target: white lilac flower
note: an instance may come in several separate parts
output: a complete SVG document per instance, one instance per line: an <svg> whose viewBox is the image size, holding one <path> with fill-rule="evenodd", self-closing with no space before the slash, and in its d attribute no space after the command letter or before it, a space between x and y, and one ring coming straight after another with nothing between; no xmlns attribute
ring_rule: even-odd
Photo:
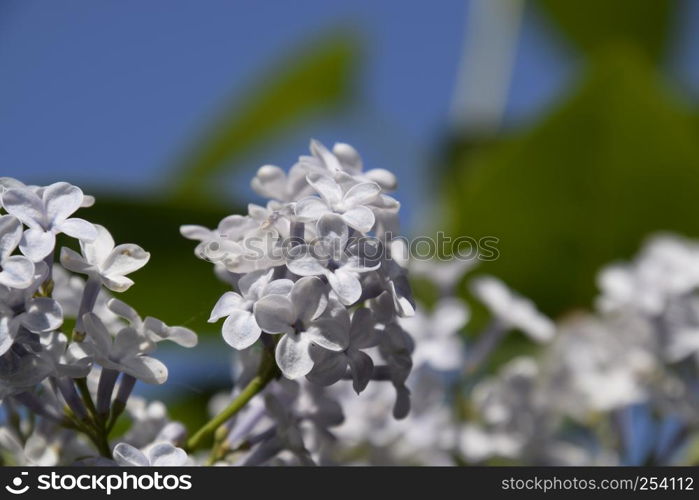
<svg viewBox="0 0 699 500"><path fill-rule="evenodd" d="M113 313L129 322L130 326L136 330L142 337L155 344L164 340L169 340L183 347L190 348L196 346L198 341L197 336L192 330L181 326L170 326L158 319L150 316L143 319L138 315L137 311L122 301L112 298L107 303L107 308Z"/></svg>
<svg viewBox="0 0 699 500"><path fill-rule="evenodd" d="M488 276L475 279L471 283L471 290L478 299L486 305L495 318L508 328L516 328L521 330L537 342L543 342L551 340L555 333L555 326L553 322L537 310L533 302L514 293L501 281L493 277Z"/></svg>
<svg viewBox="0 0 699 500"><path fill-rule="evenodd" d="M199 257L203 259L215 261L220 257L217 252L223 253L230 250L225 247L232 242L242 240L247 234L259 226L252 218L239 215L231 215L221 220L216 229L212 230L203 226L195 225L185 225L181 226L180 231L183 236L188 239L201 242L195 249L195 254Z"/></svg>
<svg viewBox="0 0 699 500"><path fill-rule="evenodd" d="M121 466L157 467L176 466L187 466L188 458L187 454L183 449L176 447L169 443L157 443L147 448L145 452L126 443L117 443L113 451L113 456L116 463Z"/></svg>
<svg viewBox="0 0 699 500"><path fill-rule="evenodd" d="M102 226L96 224L96 237L91 241L80 241L81 255L65 246L61 252L61 264L68 270L97 279L107 288L112 291L121 292L128 290L134 282L125 276L145 266L151 255L136 244L121 244L117 246L108 230Z"/></svg>
<svg viewBox="0 0 699 500"><path fill-rule="evenodd" d="M11 215L2 215L0 218L0 285L16 288L26 288L30 286L33 280L34 272L34 265L32 261L26 257L19 255L11 255L20 243L23 233L23 229L20 220Z"/></svg>
<svg viewBox="0 0 699 500"><path fill-rule="evenodd" d="M477 261L475 257L470 259L462 258L455 258L447 260L432 259L428 260L416 259L410 263L410 271L411 275L428 280L436 286L441 296L453 295L458 284L465 274L476 266Z"/></svg>
<svg viewBox="0 0 699 500"><path fill-rule="evenodd" d="M300 165L296 165L291 168L288 175L279 167L271 165L264 165L258 169L256 176L252 179L251 186L256 193L266 198L280 202L291 202L297 200L301 197L312 193L312 190L306 181L307 169Z"/></svg>
<svg viewBox="0 0 699 500"><path fill-rule="evenodd" d="M16 179L9 177L0 177L0 196L6 189L19 188L23 189L27 188L41 196L41 192L43 191L44 187L36 185L27 185ZM88 208L94 205L95 201L94 196L83 194L83 199L80 208Z"/></svg>
<svg viewBox="0 0 699 500"><path fill-rule="evenodd" d="M449 297L441 299L435 306L433 311L428 315L424 312L424 308L419 308L413 317L399 319L400 324L415 340L415 349L413 353L413 363L415 367L426 364L437 370L444 371L458 370L462 366L464 359L463 341L459 336L459 332L465 325L469 318L469 311L467 305L461 300Z"/></svg>
<svg viewBox="0 0 699 500"><path fill-rule="evenodd" d="M324 214L335 213L349 226L362 233L368 233L375 224L375 216L372 210L367 206L377 198L381 191L380 186L373 182L362 182L354 185L345 190L333 178L326 176L318 176L314 178L308 178L308 182L319 194L320 198L311 196L298 201L295 207L295 212L298 220L313 222L318 221Z"/></svg>
<svg viewBox="0 0 699 500"><path fill-rule="evenodd" d="M2 193L2 205L8 213L15 216L29 228L24 233L19 246L22 253L36 263L48 256L54 250L56 234L63 233L83 241L93 241L97 236L96 228L90 223L80 218L70 218L72 214L82 206L84 198L82 191L77 187L64 182L58 182L44 188L40 188L36 192L27 187L15 187L7 189Z"/></svg>
<svg viewBox="0 0 699 500"><path fill-rule="evenodd" d="M354 304L362 296L362 287L358 277L362 273L378 269L380 264L371 265L360 255L358 243L353 244L348 247L349 235L349 230L343 219L334 214L325 214L317 221L317 232L319 239L315 245L302 244L290 249L287 264L290 271L300 276L324 276L341 302L346 305Z"/></svg>
<svg viewBox="0 0 699 500"><path fill-rule="evenodd" d="M85 350L81 343L77 342L68 343L68 338L63 334L55 331L41 336L41 343L44 349L40 355L45 357L49 362L53 364L53 376L60 377L78 378L87 376L92 366L92 359Z"/></svg>
<svg viewBox="0 0 699 500"><path fill-rule="evenodd" d="M154 350L155 344L149 339L130 326L120 329L113 338L99 317L93 313L87 313L83 319L88 336L84 344L96 362L104 368L119 371L150 384L163 384L167 379L168 373L167 368L162 362L147 355Z"/></svg>
<svg viewBox="0 0 699 500"><path fill-rule="evenodd" d="M45 297L35 297L24 295L24 291L10 290L0 286L0 356L10 349L19 333L22 327L32 333L45 333L59 328L63 322L63 317L61 307L55 300Z"/></svg>
<svg viewBox="0 0 699 500"><path fill-rule="evenodd" d="M598 278L598 283L602 293L597 302L598 308L604 312L613 311L626 307L630 307L644 314L653 316L661 313L671 299L687 294L699 287L699 244L676 237L668 236L659 236L652 239L646 244L637 258L631 264L615 264L603 269Z"/></svg>
<svg viewBox="0 0 699 500"><path fill-rule="evenodd" d="M232 292L227 292L217 301L208 322L214 322L226 316L222 329L223 338L228 344L236 349L245 349L255 343L260 337L262 330L257 323L253 311L253 307L258 300L267 295L288 295L292 290L294 283L289 279L272 280L274 270L261 270L247 274L239 280L238 285L240 293Z"/></svg>
<svg viewBox="0 0 699 500"><path fill-rule="evenodd" d="M328 350L339 351L346 349L349 343L348 331L341 324L336 311L344 307L328 298L325 286L318 277L306 277L297 280L288 296L269 295L260 299L254 306L254 315L257 322L264 332L274 334L284 334L277 344L275 352L275 358L279 367L287 378L293 379L307 375L313 367L313 360L309 351L312 344Z"/></svg>
<svg viewBox="0 0 699 500"><path fill-rule="evenodd" d="M337 314L338 324L349 331L349 344L345 350L337 352L324 349L315 349L310 352L314 360L314 368L306 377L311 381L323 386L331 385L343 378L349 366L353 382L354 390L358 393L364 390L371 378L374 365L371 357L361 350L376 346L379 340L370 310L365 308L359 308L354 312L351 321L346 311Z"/></svg>

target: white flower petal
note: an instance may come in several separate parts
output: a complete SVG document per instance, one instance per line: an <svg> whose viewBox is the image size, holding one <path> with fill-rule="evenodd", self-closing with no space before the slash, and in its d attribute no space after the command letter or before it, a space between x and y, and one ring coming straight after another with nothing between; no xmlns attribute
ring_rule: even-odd
<svg viewBox="0 0 699 500"><path fill-rule="evenodd" d="M113 250L115 245L113 238L107 229L103 226L95 224L94 226L97 232L97 237L93 240L88 242L88 241L81 240L80 244L82 253L88 263L101 267Z"/></svg>
<svg viewBox="0 0 699 500"><path fill-rule="evenodd" d="M287 176L283 169L272 165L264 165L258 169L256 176L251 180L251 186L256 193L266 198L281 200L285 198L287 182Z"/></svg>
<svg viewBox="0 0 699 500"><path fill-rule="evenodd" d="M205 241L209 240L212 236L212 231L204 226L196 225L181 225L180 228L180 234L184 237L191 240L200 241Z"/></svg>
<svg viewBox="0 0 699 500"><path fill-rule="evenodd" d="M126 277L117 275L111 276L106 276L102 275L101 280L105 287L112 291L121 293L129 289L134 283L132 280Z"/></svg>
<svg viewBox="0 0 699 500"><path fill-rule="evenodd" d="M0 262L10 256L17 247L22 237L23 229L21 222L14 215L2 215L0 218Z"/></svg>
<svg viewBox="0 0 699 500"><path fill-rule="evenodd" d="M154 467L173 466L184 466L187 460L187 454L183 449L176 447L169 443L159 443L151 447L148 451L148 457L150 462L150 466Z"/></svg>
<svg viewBox="0 0 699 500"><path fill-rule="evenodd" d="M150 254L137 245L133 244L123 244L116 246L104 263L102 270L103 274L113 276L117 275L124 276L133 272L141 268L146 265L150 258Z"/></svg>
<svg viewBox="0 0 699 500"><path fill-rule="evenodd" d="M59 328L63 322L63 312L59 303L52 298L40 297L38 298L33 298L30 302L27 310L22 317L22 323L25 328L34 333L47 332Z"/></svg>
<svg viewBox="0 0 699 500"><path fill-rule="evenodd" d="M318 251L309 245L299 245L289 250L287 262L287 266L290 271L300 276L317 276L325 273L325 266L327 263L325 256L317 255Z"/></svg>
<svg viewBox="0 0 699 500"><path fill-rule="evenodd" d="M367 206L356 206L346 211L342 214L342 218L347 225L362 233L368 233L374 225L375 221L374 213Z"/></svg>
<svg viewBox="0 0 699 500"><path fill-rule="evenodd" d="M92 270L92 266L87 262L85 261L84 257L68 247L62 247L60 255L60 262L63 267L70 271L82 274L86 274Z"/></svg>
<svg viewBox="0 0 699 500"><path fill-rule="evenodd" d="M140 356L132 358L123 359L121 363L124 372L148 384L162 384L167 381L168 373L167 367L161 362L154 358L146 356Z"/></svg>
<svg viewBox="0 0 699 500"><path fill-rule="evenodd" d="M277 364L285 377L290 379L294 379L302 377L308 374L313 367L313 361L309 352L310 343L303 335L293 334L289 334L283 336L277 345L275 352L275 357Z"/></svg>
<svg viewBox="0 0 699 500"><path fill-rule="evenodd" d="M388 191L393 191L397 189L397 180L395 175L389 171L385 169L378 168L366 171L364 174L365 177L378 184L383 190Z"/></svg>
<svg viewBox="0 0 699 500"><path fill-rule="evenodd" d="M370 356L361 351L353 349L349 349L347 353L348 361L351 368L351 372L353 381L353 388L357 394L361 393L366 387L371 379L373 372L373 362Z"/></svg>
<svg viewBox="0 0 699 500"><path fill-rule="evenodd" d="M2 193L2 204L8 213L15 216L22 222L30 228L41 229L45 229L48 224L44 211L44 205L42 201L31 189L25 187L23 188L11 188Z"/></svg>
<svg viewBox="0 0 699 500"><path fill-rule="evenodd" d="M306 338L323 348L333 351L343 351L349 346L349 333L342 323L330 317L321 317L312 324L303 334Z"/></svg>
<svg viewBox="0 0 699 500"><path fill-rule="evenodd" d="M341 216L334 214L326 214L319 219L316 225L317 236L322 239L328 245L332 252L341 252L345 249L349 236L349 229Z"/></svg>
<svg viewBox="0 0 699 500"><path fill-rule="evenodd" d="M305 277L298 280L294 285L290 296L294 309L294 313L295 317L302 320L306 324L315 319L325 311L328 303L327 291L324 282L316 277Z"/></svg>
<svg viewBox="0 0 699 500"><path fill-rule="evenodd" d="M349 271L346 271L341 268L333 272L328 272L325 274L331 287L341 301L345 305L352 305L361 297L362 289L361 284L355 274Z"/></svg>
<svg viewBox="0 0 699 500"><path fill-rule="evenodd" d="M83 315L83 323L89 338L94 344L100 356L108 356L110 350L112 345L112 337L99 317L91 312Z"/></svg>
<svg viewBox="0 0 699 500"><path fill-rule="evenodd" d="M314 364L312 371L306 377L310 382L323 386L330 386L343 378L347 370L347 358L344 353L333 352L318 348L311 347L311 354Z"/></svg>
<svg viewBox="0 0 699 500"><path fill-rule="evenodd" d="M71 218L61 222L55 226L57 230L71 237L84 241L92 241L96 239L98 235L96 228L92 223L80 218Z"/></svg>
<svg viewBox="0 0 699 500"><path fill-rule="evenodd" d="M43 191L42 198L45 205L48 218L51 225L56 225L60 224L81 207L83 199L83 192L77 187L65 182L57 182L46 187Z"/></svg>
<svg viewBox="0 0 699 500"><path fill-rule="evenodd" d="M280 279L269 282L264 288L261 293L260 298L268 295L286 295L290 294L293 288L294 284L293 280L285 279Z"/></svg>
<svg viewBox="0 0 699 500"><path fill-rule="evenodd" d="M300 221L315 221L325 214L329 213L330 209L326 202L316 197L308 197L300 200L296 203L294 208L295 214Z"/></svg>
<svg viewBox="0 0 699 500"><path fill-rule="evenodd" d="M254 313L255 319L260 328L268 333L284 333L293 332L293 325L297 319L294 313L293 305L291 301L288 297L275 295L269 295L258 300L254 306Z"/></svg>
<svg viewBox="0 0 699 500"><path fill-rule="evenodd" d="M312 186L329 206L333 207L341 202L342 198L342 190L339 184L333 178L323 175L318 175L316 176L308 176L307 179L308 183Z"/></svg>
<svg viewBox="0 0 699 500"><path fill-rule="evenodd" d="M30 228L24 232L20 244L20 250L24 255L34 262L39 262L49 255L54 250L55 244L55 235L51 232L47 232L41 229Z"/></svg>
<svg viewBox="0 0 699 500"><path fill-rule="evenodd" d="M247 311L238 310L228 317L224 323L222 329L222 334L225 341L232 347L239 350L246 349L255 343L259 338L261 334L261 329L258 325L253 314Z"/></svg>
<svg viewBox="0 0 699 500"><path fill-rule="evenodd" d="M233 314L234 311L241 309L244 301L242 297L237 293L233 292L226 292L219 298L212 311L208 322L215 322L221 318Z"/></svg>
<svg viewBox="0 0 699 500"><path fill-rule="evenodd" d="M121 466L140 466L144 467L150 465L148 458L138 449L126 443L118 443L113 450L113 457L116 463Z"/></svg>
<svg viewBox="0 0 699 500"><path fill-rule="evenodd" d="M0 279L0 284L13 288L22 289L28 288L33 282L35 267L32 261L23 256L16 255L4 259L1 264Z"/></svg>
<svg viewBox="0 0 699 500"><path fill-rule="evenodd" d="M378 184L371 182L363 182L365 183L360 183L353 186L343 195L343 202L346 207L354 207L364 205L374 200L381 191L381 189Z"/></svg>

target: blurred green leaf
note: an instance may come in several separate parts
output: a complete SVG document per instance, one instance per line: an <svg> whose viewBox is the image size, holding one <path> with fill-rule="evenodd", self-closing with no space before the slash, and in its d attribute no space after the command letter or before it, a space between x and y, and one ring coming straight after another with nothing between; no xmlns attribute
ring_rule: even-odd
<svg viewBox="0 0 699 500"><path fill-rule="evenodd" d="M659 59L663 56L669 32L673 12L678 2L671 0L597 0L576 1L554 0L537 0L538 4L547 15L569 40L586 53L593 53L603 46L620 42L630 43L640 48L653 59Z"/></svg>
<svg viewBox="0 0 699 500"><path fill-rule="evenodd" d="M176 199L202 203L211 202L211 185L219 174L252 149L263 145L277 134L320 111L334 110L349 100L352 86L351 81L358 58L358 43L345 33L335 34L324 36L286 55L279 64L256 82L243 97L235 99L231 105L224 110L219 119L178 167L174 183Z"/></svg>
<svg viewBox="0 0 699 500"><path fill-rule="evenodd" d="M97 194L97 203L92 207L81 211L81 215L108 228L117 244L126 242L138 244L151 253L151 258L147 266L131 275L136 283L128 291L117 295L145 315L155 316L170 324L186 326L201 334L210 331L218 331L218 327L212 326L206 322L213 306L226 288L214 275L212 265L195 257L194 252L195 242L186 239L179 234L179 225L192 223L214 228L222 217L237 210L225 211L173 203L151 202L134 199L119 199L105 195Z"/></svg>
<svg viewBox="0 0 699 500"><path fill-rule="evenodd" d="M498 260L483 264L478 271L495 274L532 299L549 314L557 314L573 306L587 306L596 292L595 275L602 266L614 260L631 256L650 232L666 230L699 237L699 218L695 215L699 194L699 128L695 117L687 111L688 107L670 93L648 59L632 47L618 46L596 55L580 87L562 106L529 130L475 150L454 162L444 182L448 203L445 212L446 224L454 234L481 237L491 235L500 238Z"/></svg>

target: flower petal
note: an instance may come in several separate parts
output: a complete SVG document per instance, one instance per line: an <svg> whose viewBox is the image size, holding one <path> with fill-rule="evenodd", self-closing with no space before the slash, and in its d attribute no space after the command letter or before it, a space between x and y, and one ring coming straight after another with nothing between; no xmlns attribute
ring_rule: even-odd
<svg viewBox="0 0 699 500"><path fill-rule="evenodd" d="M269 282L264 288L261 293L260 298L268 295L286 295L290 294L293 288L294 284L293 280L285 279L280 279Z"/></svg>
<svg viewBox="0 0 699 500"><path fill-rule="evenodd" d="M243 298L238 293L232 292L226 292L219 298L212 311L208 322L213 323L223 317L231 315L235 311L242 308L243 302Z"/></svg>
<svg viewBox="0 0 699 500"><path fill-rule="evenodd" d="M24 232L20 244L20 250L24 255L34 262L39 262L49 255L54 250L55 244L55 235L51 232L47 232L41 229L30 228Z"/></svg>
<svg viewBox="0 0 699 500"><path fill-rule="evenodd" d="M112 275L114 276L101 276L101 280L105 287L112 291L117 292L123 292L127 290L134 284L133 280L123 276Z"/></svg>
<svg viewBox="0 0 699 500"><path fill-rule="evenodd" d="M126 443L118 443L113 450L113 457L116 463L121 466L149 466L150 464L146 455L136 448Z"/></svg>
<svg viewBox="0 0 699 500"><path fill-rule="evenodd" d="M80 208L83 200L83 194L80 188L65 182L58 182L48 186L43 190L42 197L45 205L48 222L52 225L59 225Z"/></svg>
<svg viewBox="0 0 699 500"><path fill-rule="evenodd" d="M344 353L333 352L312 346L310 351L314 364L313 368L310 373L306 376L308 380L315 384L323 386L328 386L333 384L342 379L347 370L347 358Z"/></svg>
<svg viewBox="0 0 699 500"><path fill-rule="evenodd" d="M133 244L123 244L116 246L104 263L102 270L104 275L117 276L124 276L141 268L146 265L150 258L150 254L137 245Z"/></svg>
<svg viewBox="0 0 699 500"><path fill-rule="evenodd" d="M341 216L334 214L326 214L319 219L316 225L317 236L323 240L329 247L335 260L339 260L340 255L345 249L349 236L349 229Z"/></svg>
<svg viewBox="0 0 699 500"><path fill-rule="evenodd" d="M168 373L167 367L163 363L156 359L148 356L140 356L132 358L123 359L121 363L124 372L148 384L162 384L167 381Z"/></svg>
<svg viewBox="0 0 699 500"><path fill-rule="evenodd" d="M315 221L325 214L329 213L330 209L327 204L327 203L317 197L311 196L312 197L307 197L300 200L296 203L294 208L295 214L300 221Z"/></svg>
<svg viewBox="0 0 699 500"><path fill-rule="evenodd" d="M0 261L2 261L11 255L13 251L17 248L22 237L23 229L21 222L14 215L2 215L0 218Z"/></svg>
<svg viewBox="0 0 699 500"><path fill-rule="evenodd" d="M308 339L323 348L333 351L343 351L349 346L349 333L342 323L330 317L322 317L315 321L303 334Z"/></svg>
<svg viewBox="0 0 699 500"><path fill-rule="evenodd" d="M326 309L328 302L326 287L321 279L314 277L305 277L298 280L294 285L290 296L294 309L294 315L304 323L308 323L322 314Z"/></svg>
<svg viewBox="0 0 699 500"><path fill-rule="evenodd" d="M343 202L346 208L364 205L374 200L382 190L379 185L373 182L363 182L353 186L343 195Z"/></svg>
<svg viewBox="0 0 699 500"><path fill-rule="evenodd" d="M0 284L13 288L22 289L28 288L33 282L35 266L31 260L23 256L16 255L3 259L0 274Z"/></svg>
<svg viewBox="0 0 699 500"><path fill-rule="evenodd" d="M113 238L107 229L103 226L95 224L94 226L97 232L97 237L90 241L84 240L80 240L81 251L87 262L101 268L113 250L115 245Z"/></svg>
<svg viewBox="0 0 699 500"><path fill-rule="evenodd" d="M287 266L290 271L300 276L317 276L325 273L327 261L324 255L317 255L317 251L313 246L303 244L292 248L288 251Z"/></svg>
<svg viewBox="0 0 699 500"><path fill-rule="evenodd" d="M361 284L355 274L349 271L346 271L341 268L332 272L328 272L325 274L331 287L341 301L345 305L352 305L361 297L362 289Z"/></svg>
<svg viewBox="0 0 699 500"><path fill-rule="evenodd" d="M256 193L263 197L271 199L284 200L287 183L287 176L283 169L277 166L269 165L264 165L258 169L256 175L251 182L251 186Z"/></svg>
<svg viewBox="0 0 699 500"><path fill-rule="evenodd" d="M313 361L309 352L310 343L304 335L290 334L283 336L277 345L275 352L275 359L285 378L294 379L302 377L308 374L313 367Z"/></svg>
<svg viewBox="0 0 699 500"><path fill-rule="evenodd" d="M314 176L307 176L307 181L318 193L329 206L333 207L341 202L342 198L342 190L339 184L333 178L323 175L318 175Z"/></svg>
<svg viewBox="0 0 699 500"><path fill-rule="evenodd" d="M41 229L45 229L48 222L45 217L44 206L42 201L31 189L24 187L18 187L6 190L2 195L2 204L8 213L15 216L22 222L30 228Z"/></svg>
<svg viewBox="0 0 699 500"><path fill-rule="evenodd" d="M224 323L222 329L222 334L225 341L232 347L239 350L245 349L251 346L258 340L261 334L261 329L258 325L253 314L247 311L238 310L228 317Z"/></svg>
<svg viewBox="0 0 699 500"><path fill-rule="evenodd" d="M63 267L70 271L82 274L86 274L93 269L89 263L85 261L84 257L68 247L62 247L60 255L60 262Z"/></svg>
<svg viewBox="0 0 699 500"><path fill-rule="evenodd" d="M297 320L291 300L287 297L274 295L269 295L257 301L253 309L256 322L262 330L268 333L286 333L293 332L293 325Z"/></svg>
<svg viewBox="0 0 699 500"><path fill-rule="evenodd" d="M366 387L371 379L373 372L373 362L370 356L359 350L353 349L349 349L347 355L351 371L353 382L353 388L357 394L361 393Z"/></svg>
<svg viewBox="0 0 699 500"><path fill-rule="evenodd" d="M61 222L55 226L59 231L71 237L84 241L92 241L96 239L98 235L96 228L92 223L80 218L71 218Z"/></svg>
<svg viewBox="0 0 699 500"><path fill-rule="evenodd" d="M159 443L151 447L148 451L147 455L150 462L150 466L154 467L173 466L184 466L187 460L187 454L183 449L176 447L169 443Z"/></svg>
<svg viewBox="0 0 699 500"><path fill-rule="evenodd" d="M342 219L351 227L362 233L368 233L374 225L375 221L374 213L367 206L357 206L345 211L342 215Z"/></svg>
<svg viewBox="0 0 699 500"><path fill-rule="evenodd" d="M112 337L99 317L91 312L83 315L83 323L90 340L92 341L96 348L98 354L102 357L108 356L112 345Z"/></svg>
<svg viewBox="0 0 699 500"><path fill-rule="evenodd" d="M29 306L22 317L22 325L30 331L36 333L47 332L59 328L63 322L63 312L59 303L51 298L40 297L31 299Z"/></svg>
<svg viewBox="0 0 699 500"><path fill-rule="evenodd" d="M191 240L200 241L206 241L212 238L212 231L204 226L196 225L181 225L180 228L180 234L184 237Z"/></svg>

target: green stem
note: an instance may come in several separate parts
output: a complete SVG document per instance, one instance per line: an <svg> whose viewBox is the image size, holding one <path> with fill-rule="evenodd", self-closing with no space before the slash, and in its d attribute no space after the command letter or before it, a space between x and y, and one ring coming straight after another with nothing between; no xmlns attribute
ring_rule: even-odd
<svg viewBox="0 0 699 500"><path fill-rule="evenodd" d="M278 375L276 365L272 357L265 351L263 359L258 373L242 391L227 407L198 430L187 442L186 446L187 452L192 452L202 445L202 443L222 425L228 420L235 415L256 395L271 381Z"/></svg>
<svg viewBox="0 0 699 500"><path fill-rule="evenodd" d="M76 385L90 414L96 423L98 416L97 411L88 387L86 378L80 378L75 380Z"/></svg>

